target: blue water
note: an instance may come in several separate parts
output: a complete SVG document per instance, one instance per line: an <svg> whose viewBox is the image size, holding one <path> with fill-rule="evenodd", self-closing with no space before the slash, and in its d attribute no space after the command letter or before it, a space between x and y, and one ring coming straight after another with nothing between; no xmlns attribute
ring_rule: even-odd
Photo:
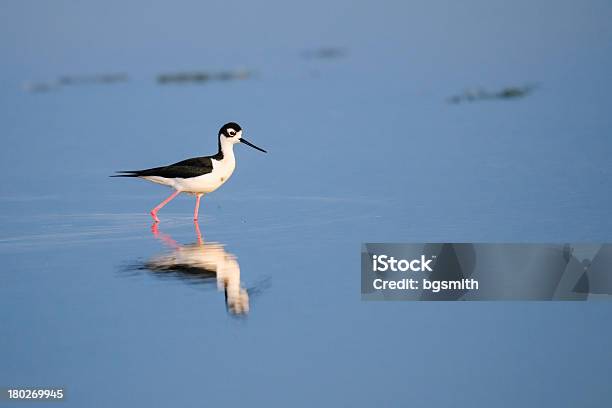
<svg viewBox="0 0 612 408"><path fill-rule="evenodd" d="M63 386L66 390L66 406L289 406L606 406L611 402L610 303L377 303L360 301L360 243L365 242L596 242L612 240L610 165L612 116L612 6L607 2L413 2L375 3L333 2L239 4L186 2L182 4L35 2L11 2L0 15L1 87L0 220L0 387ZM151 167L215 152L217 129L228 120L241 123L247 139L269 151L268 155L237 145L237 169L229 183L201 201L201 244L191 219L194 197L179 197L160 212L159 232L153 233L147 212L171 192L140 180L107 178L116 170ZM239 264L239 282L248 294L248 313L232 313L215 277L149 269L147 264L188 255L202 266L211 248ZM248 68L257 74L248 80L158 86L155 75L165 72ZM67 85L41 94L24 91L24 81L47 82L63 75L91 75L121 71L130 75L127 83ZM537 83L534 93L520 99L448 104L447 98L473 88L496 90ZM340 46L346 53L330 59L306 57L313 49Z"/></svg>

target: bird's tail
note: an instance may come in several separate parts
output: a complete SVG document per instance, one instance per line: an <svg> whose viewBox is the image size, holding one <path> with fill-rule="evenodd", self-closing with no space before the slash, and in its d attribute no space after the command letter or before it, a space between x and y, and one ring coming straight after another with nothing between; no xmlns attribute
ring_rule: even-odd
<svg viewBox="0 0 612 408"><path fill-rule="evenodd" d="M124 174L119 174L108 176L111 177L139 177L140 175L140 171L118 171L115 173L122 173Z"/></svg>

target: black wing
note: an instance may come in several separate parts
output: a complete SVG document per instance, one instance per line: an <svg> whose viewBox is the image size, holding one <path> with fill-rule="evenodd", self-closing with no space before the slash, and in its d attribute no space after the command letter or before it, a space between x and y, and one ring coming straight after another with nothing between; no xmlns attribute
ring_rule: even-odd
<svg viewBox="0 0 612 408"><path fill-rule="evenodd" d="M154 176L168 178L190 178L200 176L212 172L213 168L211 157L199 157L185 160L167 166L135 171L120 171L117 173L126 173L117 175L110 177L141 177Z"/></svg>

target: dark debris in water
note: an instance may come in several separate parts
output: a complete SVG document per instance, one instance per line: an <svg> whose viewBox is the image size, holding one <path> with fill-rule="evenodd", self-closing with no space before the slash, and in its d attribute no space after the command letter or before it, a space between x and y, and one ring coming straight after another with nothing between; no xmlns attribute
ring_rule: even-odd
<svg viewBox="0 0 612 408"><path fill-rule="evenodd" d="M83 75L63 75L54 80L45 82L26 82L24 85L24 90L28 92L36 93L54 91L66 86L101 84L110 84L123 82L127 82L129 79L128 75L123 73L111 73L109 74Z"/></svg>
<svg viewBox="0 0 612 408"><path fill-rule="evenodd" d="M452 104L458 104L464 102L476 102L486 100L505 100L522 98L532 93L536 87L535 85L528 85L524 86L519 86L507 87L497 91L488 91L484 89L467 90L460 94L449 97L448 102Z"/></svg>
<svg viewBox="0 0 612 408"><path fill-rule="evenodd" d="M121 73L114 73L110 74L103 74L87 76L63 76L58 79L59 85L72 85L95 84L107 84L123 82L127 82L129 79L127 74Z"/></svg>
<svg viewBox="0 0 612 408"><path fill-rule="evenodd" d="M60 86L58 82L54 81L50 82L29 82L29 81L24 84L23 88L26 92L35 93L43 93L58 90Z"/></svg>
<svg viewBox="0 0 612 408"><path fill-rule="evenodd" d="M347 55L347 51L345 48L337 47L324 47L316 49L303 51L302 55L304 58L315 59L336 59L344 57Z"/></svg>
<svg viewBox="0 0 612 408"><path fill-rule="evenodd" d="M26 82L23 87L25 91L35 93L41 93L59 90L64 87L72 86L98 84L111 84L125 82L129 80L128 74L118 73L112 73L110 74L88 75L67 75L61 76L54 80L43 82ZM244 80L252 77L254 72L247 70L223 70L225 71L211 72L202 71L167 73L159 74L156 79L158 84L175 84L198 83L205 83L211 81L223 81Z"/></svg>
<svg viewBox="0 0 612 408"><path fill-rule="evenodd" d="M210 72L202 71L169 73L164 73L157 76L157 82L160 84L173 84L196 83L203 83L211 81L220 81L243 80L250 78L254 74L250 71L246 70L237 70L233 71L227 70L229 71Z"/></svg>

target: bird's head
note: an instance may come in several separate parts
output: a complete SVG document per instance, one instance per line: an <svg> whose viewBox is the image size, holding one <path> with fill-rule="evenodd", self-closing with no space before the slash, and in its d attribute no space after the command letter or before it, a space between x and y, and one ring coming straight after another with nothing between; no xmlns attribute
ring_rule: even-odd
<svg viewBox="0 0 612 408"><path fill-rule="evenodd" d="M243 143L260 151L266 153L266 151L256 146L248 141L242 137L243 132L241 126L234 122L230 122L223 125L219 131L219 141L222 142L224 141L233 144L239 143Z"/></svg>

